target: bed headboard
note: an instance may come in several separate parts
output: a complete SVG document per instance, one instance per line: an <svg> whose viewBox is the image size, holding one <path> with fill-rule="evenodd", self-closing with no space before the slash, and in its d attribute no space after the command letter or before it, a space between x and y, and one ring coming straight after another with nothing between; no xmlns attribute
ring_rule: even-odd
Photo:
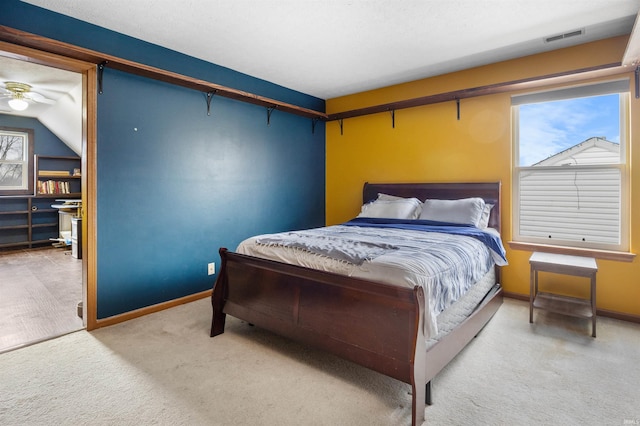
<svg viewBox="0 0 640 426"><path fill-rule="evenodd" d="M495 205L491 211L489 222L489 227L501 230L501 221L500 217L501 207L501 182L457 183L371 183L365 182L363 190L363 204L376 199L379 193L383 193L403 197L415 197L422 201L428 198L435 199L457 199L473 197L479 197L484 199L486 203Z"/></svg>

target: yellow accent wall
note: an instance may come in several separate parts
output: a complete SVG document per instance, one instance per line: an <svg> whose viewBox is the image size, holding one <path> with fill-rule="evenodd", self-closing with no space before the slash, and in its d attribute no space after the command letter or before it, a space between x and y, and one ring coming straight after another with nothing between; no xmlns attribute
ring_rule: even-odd
<svg viewBox="0 0 640 426"><path fill-rule="evenodd" d="M395 111L395 128L392 128L391 112L344 119L342 133L338 121L326 123L326 220L328 225L350 220L360 212L363 182L502 181L502 228L509 264L502 271L502 285L507 292L525 295L529 293L529 257L532 252L509 249L507 242L511 240L512 142L510 92L461 100L459 121L455 101ZM327 113L334 113L434 94L612 63L620 62L626 47L627 37L623 36L494 64L328 100ZM597 305L599 309L640 317L640 261L622 262L598 259L598 274ZM634 99L634 69L616 78L629 77L631 81L631 139L630 143L631 175L631 251L637 253L640 248L640 195L634 188L640 188L640 173L632 173L640 164L640 153L634 149L640 142L640 132L632 131L640 128L640 100ZM587 296L588 281L544 274L541 285L554 285L564 293L579 296Z"/></svg>

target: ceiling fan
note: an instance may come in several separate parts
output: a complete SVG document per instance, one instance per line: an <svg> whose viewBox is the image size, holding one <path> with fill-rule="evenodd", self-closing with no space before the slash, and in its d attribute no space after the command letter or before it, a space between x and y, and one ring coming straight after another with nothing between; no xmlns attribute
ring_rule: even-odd
<svg viewBox="0 0 640 426"><path fill-rule="evenodd" d="M41 94L33 91L31 85L24 83L12 81L8 81L4 83L4 88L0 88L0 98L11 98L8 102L9 106L14 110L19 111L23 111L29 106L29 102L43 103L48 104L55 104L55 101L47 98Z"/></svg>

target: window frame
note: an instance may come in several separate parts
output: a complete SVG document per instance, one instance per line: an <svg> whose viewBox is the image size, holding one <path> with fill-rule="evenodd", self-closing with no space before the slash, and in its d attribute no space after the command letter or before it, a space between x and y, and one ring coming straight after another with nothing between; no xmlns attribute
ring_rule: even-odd
<svg viewBox="0 0 640 426"><path fill-rule="evenodd" d="M7 133L17 133L25 136L27 148L22 153L27 157L21 162L25 165L26 173L22 175L26 177L26 182L22 188L10 189L5 189L0 187L0 196L7 196L30 195L34 195L34 130L27 128L17 128L0 126L0 132Z"/></svg>
<svg viewBox="0 0 640 426"><path fill-rule="evenodd" d="M515 243L555 246L572 250L598 250L624 252L630 251L630 177L629 153L630 129L630 93L628 87L625 91L605 92L598 92L597 88L613 84L620 83L620 79L612 82L597 82L574 86L556 88L541 92L520 94L512 97L511 113L512 129L512 198L512 238ZM519 130L520 125L519 108L520 104L529 104L539 102L549 102L561 99L572 99L591 96L604 95L608 93L619 93L620 100L620 163L575 166L583 170L616 169L620 172L620 193L619 244L594 243L577 241L555 239L551 244L548 239L540 237L524 236L520 234L520 174L524 171L531 169L536 166L520 166L520 153ZM557 170L558 166L538 167L534 170L541 171L545 169ZM513 102L516 97L523 99L534 99L529 102ZM573 96L562 96L563 91L566 94L577 94Z"/></svg>

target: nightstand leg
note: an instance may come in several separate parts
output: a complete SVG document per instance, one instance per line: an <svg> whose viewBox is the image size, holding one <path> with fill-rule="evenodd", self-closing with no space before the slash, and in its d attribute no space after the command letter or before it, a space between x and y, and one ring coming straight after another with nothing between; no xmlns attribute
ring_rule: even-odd
<svg viewBox="0 0 640 426"><path fill-rule="evenodd" d="M530 277L530 315L529 322L532 323L533 321L533 303L535 296L535 294L534 281L537 280L537 275L535 270L534 272L534 268L535 267L531 266Z"/></svg>
<svg viewBox="0 0 640 426"><path fill-rule="evenodd" d="M596 278L595 273L591 278L591 294L592 316L592 337L596 338Z"/></svg>

